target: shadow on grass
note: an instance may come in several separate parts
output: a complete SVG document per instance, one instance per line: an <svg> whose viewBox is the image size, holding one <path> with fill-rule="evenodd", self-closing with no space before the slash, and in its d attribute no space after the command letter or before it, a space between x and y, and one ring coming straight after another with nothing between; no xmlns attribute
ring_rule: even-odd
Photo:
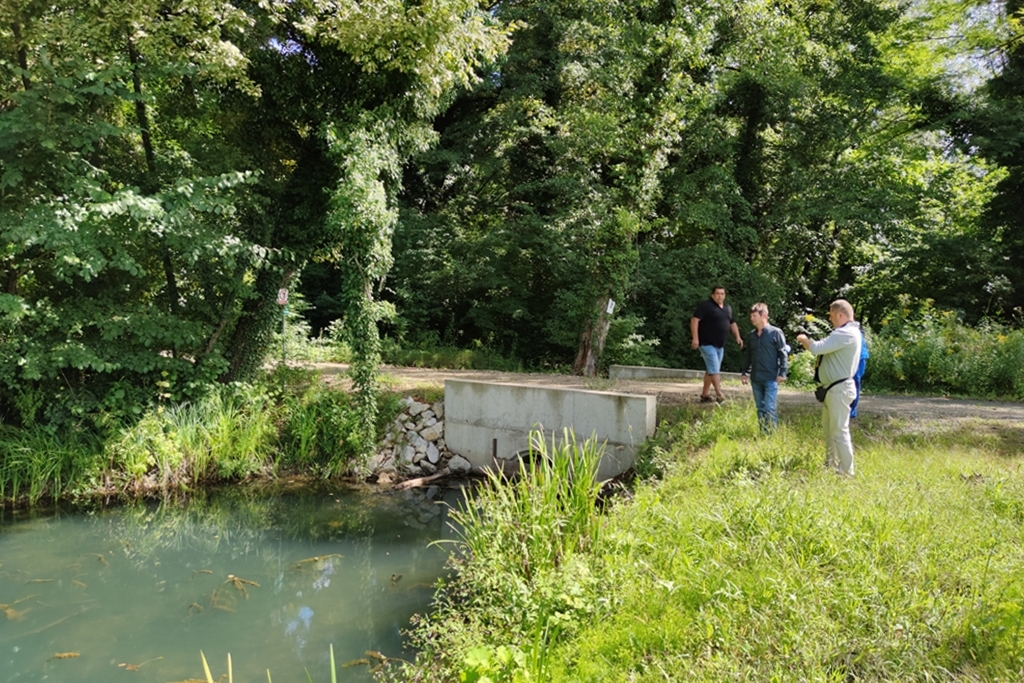
<svg viewBox="0 0 1024 683"><path fill-rule="evenodd" d="M1024 454L1024 425L1002 420L987 420L975 418L959 419L940 418L932 419L903 419L884 416L865 416L854 421L852 425L855 439L859 437L869 441L882 440L898 447L940 446L950 448L981 449L999 457L1014 458Z"/></svg>

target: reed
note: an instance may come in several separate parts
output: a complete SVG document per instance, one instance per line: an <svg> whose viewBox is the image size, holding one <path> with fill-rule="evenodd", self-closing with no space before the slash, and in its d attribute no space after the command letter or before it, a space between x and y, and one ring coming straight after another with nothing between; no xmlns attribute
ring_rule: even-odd
<svg viewBox="0 0 1024 683"><path fill-rule="evenodd" d="M136 490L182 486L200 482L242 478L265 470L273 453L277 431L274 422L274 411L268 396L254 387L230 386L214 392L199 401L151 411L133 425L124 427L106 446L107 478L127 490Z"/></svg>
<svg viewBox="0 0 1024 683"><path fill-rule="evenodd" d="M511 479L495 470L452 516L458 535L452 560L459 572L457 580L441 587L434 613L413 636L414 643L423 648L434 680L514 680L504 676L515 668L525 667L534 680L545 680L550 646L574 630L594 607L589 597L598 593L587 560L600 543L603 519L597 504L601 487L595 476L603 448L593 437L580 443L568 429L548 444L541 433L531 433L529 453ZM520 647L531 642L528 655ZM480 642L484 632L492 636Z"/></svg>
<svg viewBox="0 0 1024 683"><path fill-rule="evenodd" d="M498 470L489 470L485 484L452 516L459 528L463 551L471 557L520 569L522 578L529 580L534 572L557 568L565 558L590 549L599 537L600 519L596 504L601 485L596 480L597 466L603 449L593 437L579 444L574 433L565 429L560 442L552 435L550 447L540 431L531 432L528 457L519 460L517 476L511 482Z"/></svg>
<svg viewBox="0 0 1024 683"><path fill-rule="evenodd" d="M363 454L362 435L358 414L349 395L319 385L300 395L289 397L284 404L285 419L280 434L280 464L285 467L310 470L326 476L336 476L353 468Z"/></svg>
<svg viewBox="0 0 1024 683"><path fill-rule="evenodd" d="M39 427L20 428L0 428L0 500L12 500L23 499L31 504L45 497L57 497L67 490L82 487L89 475L98 465L100 448L93 440L70 433L62 436Z"/></svg>

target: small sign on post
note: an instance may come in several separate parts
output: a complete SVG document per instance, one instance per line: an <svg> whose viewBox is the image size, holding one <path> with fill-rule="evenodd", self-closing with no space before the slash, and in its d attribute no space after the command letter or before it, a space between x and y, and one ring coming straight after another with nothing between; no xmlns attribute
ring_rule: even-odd
<svg viewBox="0 0 1024 683"><path fill-rule="evenodd" d="M606 313L610 316L613 312L615 307L615 301L609 298L606 309Z"/></svg>
<svg viewBox="0 0 1024 683"><path fill-rule="evenodd" d="M282 365L286 364L286 326L287 314L288 292L288 288L279 288L277 296L276 303L282 307Z"/></svg>

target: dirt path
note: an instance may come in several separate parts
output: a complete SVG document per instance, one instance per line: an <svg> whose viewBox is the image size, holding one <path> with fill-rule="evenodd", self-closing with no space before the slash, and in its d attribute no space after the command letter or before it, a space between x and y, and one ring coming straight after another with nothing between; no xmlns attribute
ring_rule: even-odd
<svg viewBox="0 0 1024 683"><path fill-rule="evenodd" d="M398 391L414 392L418 389L441 389L446 378L453 378L547 386L554 386L650 395L656 395L660 405L695 403L699 400L701 385L700 380L620 380L596 379L567 375L470 370L445 370L422 368L383 366L382 373L387 386ZM1018 423L1024 429L1024 403L904 396L876 396L868 392L861 397L860 410L863 414L898 418L952 420L976 419ZM781 405L816 405L811 391L780 388L779 401ZM734 381L723 382L723 391L728 398L750 397L750 389ZM343 376L348 365L325 363L313 364L329 378Z"/></svg>

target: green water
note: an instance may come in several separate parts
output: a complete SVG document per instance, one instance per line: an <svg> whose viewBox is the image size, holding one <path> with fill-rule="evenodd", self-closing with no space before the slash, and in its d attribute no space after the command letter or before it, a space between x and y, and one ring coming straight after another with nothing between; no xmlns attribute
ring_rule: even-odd
<svg viewBox="0 0 1024 683"><path fill-rule="evenodd" d="M338 666L371 650L409 659L400 634L413 614L427 610L435 581L443 572L445 551L427 544L450 534L444 500L455 505L459 493L434 489L395 493L299 490L287 492L232 489L182 503L145 504L88 511L5 512L0 521L0 683L141 681L166 683L204 677L199 651L204 652L215 678L225 672L230 652L235 681L267 681L267 668L275 681L305 681L307 669L314 683L330 682L329 645L333 645ZM367 665L339 669L339 681L371 681ZM55 658L56 653L74 653L77 657Z"/></svg>

